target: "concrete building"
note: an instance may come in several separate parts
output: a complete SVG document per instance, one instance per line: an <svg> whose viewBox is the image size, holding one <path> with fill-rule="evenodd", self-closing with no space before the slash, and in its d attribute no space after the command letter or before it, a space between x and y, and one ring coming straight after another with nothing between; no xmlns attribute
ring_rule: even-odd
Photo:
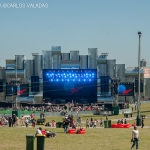
<svg viewBox="0 0 150 150"><path fill-rule="evenodd" d="M5 68L0 68L0 80L4 82L3 86L5 90L8 83L13 84L17 82L19 87L19 84L29 83L29 97L19 96L18 94L18 102L37 103L42 103L43 99L43 95L42 94L43 90L42 85L43 87L43 78L42 73L43 69L97 69L97 103L106 102L111 103L114 99L112 95L112 85L111 80L119 78L120 82L132 82L136 84L137 79L138 75L138 71L136 67L133 67L125 69L125 64L116 64L116 59L108 59L108 53L102 53L98 55L98 48L88 48L87 53L89 55L80 55L80 51L76 50L71 50L70 53L63 53L61 50L61 46L52 46L51 50L44 50L41 56L37 53L33 53L33 59L29 60L23 55L15 55L15 59L6 60L6 64ZM143 97L148 99L150 96L149 88L150 86L150 68L147 67L147 61L141 59L141 86L143 90L141 94ZM0 102L14 102L14 95L6 95L5 91L0 92ZM39 87L39 92L31 92L31 86L33 86L31 79L32 75L39 78L35 81ZM122 100L124 103L125 96L119 96L118 99L121 103ZM133 99L133 97L128 97L129 101ZM107 86L103 86L104 82ZM137 92L134 94L137 95ZM16 77L17 74L17 79ZM135 90L136 92L136 87Z"/></svg>

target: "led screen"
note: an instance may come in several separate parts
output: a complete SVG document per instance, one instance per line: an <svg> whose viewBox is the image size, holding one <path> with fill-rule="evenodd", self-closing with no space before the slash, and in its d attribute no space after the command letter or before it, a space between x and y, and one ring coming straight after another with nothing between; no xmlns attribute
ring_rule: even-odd
<svg viewBox="0 0 150 150"><path fill-rule="evenodd" d="M17 86L15 84L11 83L6 83L6 96L18 95L17 94Z"/></svg>
<svg viewBox="0 0 150 150"><path fill-rule="evenodd" d="M43 98L48 99L48 98L52 100L53 101L55 101L59 99L62 99L62 101L69 102L75 101L77 103L92 103L97 101L97 70L95 69L51 69L44 69L43 72Z"/></svg>
<svg viewBox="0 0 150 150"><path fill-rule="evenodd" d="M17 87L17 91L18 95L23 96L21 97L25 97L29 96L29 84L19 84L21 85Z"/></svg>
<svg viewBox="0 0 150 150"><path fill-rule="evenodd" d="M120 83L118 86L118 95L121 96L134 96L134 83Z"/></svg>

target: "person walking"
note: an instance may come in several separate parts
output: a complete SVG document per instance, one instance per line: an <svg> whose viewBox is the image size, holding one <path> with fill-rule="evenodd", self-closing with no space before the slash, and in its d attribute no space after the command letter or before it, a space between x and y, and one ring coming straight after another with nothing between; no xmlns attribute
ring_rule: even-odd
<svg viewBox="0 0 150 150"><path fill-rule="evenodd" d="M145 127L144 126L144 119L142 118L141 124L142 124L141 128Z"/></svg>
<svg viewBox="0 0 150 150"><path fill-rule="evenodd" d="M138 150L138 146L139 136L139 132L136 125L135 127L134 125L134 130L132 132L132 137L131 142L133 142L132 147L131 145L131 150L132 150L132 149L136 144L136 150Z"/></svg>

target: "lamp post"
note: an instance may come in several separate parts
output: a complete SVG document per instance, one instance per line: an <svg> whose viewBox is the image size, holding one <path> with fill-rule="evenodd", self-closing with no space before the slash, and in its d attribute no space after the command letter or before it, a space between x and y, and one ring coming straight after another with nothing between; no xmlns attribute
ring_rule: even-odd
<svg viewBox="0 0 150 150"><path fill-rule="evenodd" d="M16 91L17 89L17 59L16 59L15 72L15 79ZM15 101L15 110L17 110L17 96L16 94ZM17 91L16 92L17 94Z"/></svg>
<svg viewBox="0 0 150 150"><path fill-rule="evenodd" d="M139 41L138 54L138 96L137 109L137 120L136 125L139 126L141 125L141 121L140 110L140 44L141 34L143 33L139 32L138 33L139 37Z"/></svg>

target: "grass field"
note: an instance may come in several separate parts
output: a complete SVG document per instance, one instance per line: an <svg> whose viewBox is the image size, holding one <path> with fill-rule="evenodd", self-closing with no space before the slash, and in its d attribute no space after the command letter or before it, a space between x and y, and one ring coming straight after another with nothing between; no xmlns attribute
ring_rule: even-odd
<svg viewBox="0 0 150 150"><path fill-rule="evenodd" d="M77 150L96 150L94 149L101 150L129 150L131 146L131 141L130 143L131 137L132 128L127 129L111 128L100 128L92 129L94 128L86 129L86 134L81 135L75 134L71 135L67 134L64 133L62 128L48 128L49 130L57 132L57 137L55 138L46 138L45 141L45 150ZM12 128L6 127L0 127L0 149L3 150L25 150L26 148L26 134L35 134L35 132L36 128L29 127L29 128L22 127L17 127ZM144 128L142 130L139 126L140 137L139 148L139 150L149 150L149 144L150 136L149 131L150 133L150 128ZM142 104L141 108L141 112L142 114L146 114L146 116L150 116L150 103L145 103L147 104ZM102 116L84 115L86 116L81 116L83 121L84 121L88 118L89 119L92 117L99 120ZM51 121L53 119L57 121L61 121L63 117L56 117L52 116L54 117L46 117L47 121ZM123 118L123 115L119 115L115 116L110 116L109 119L117 119ZM150 119L146 117L145 122L145 126L150 126ZM134 120L130 120L132 121L127 121L131 123L135 122L135 120ZM35 140L35 150L36 148L36 138ZM43 129L46 129L46 127L42 126ZM136 112L135 111L134 116L135 117L136 116Z"/></svg>

